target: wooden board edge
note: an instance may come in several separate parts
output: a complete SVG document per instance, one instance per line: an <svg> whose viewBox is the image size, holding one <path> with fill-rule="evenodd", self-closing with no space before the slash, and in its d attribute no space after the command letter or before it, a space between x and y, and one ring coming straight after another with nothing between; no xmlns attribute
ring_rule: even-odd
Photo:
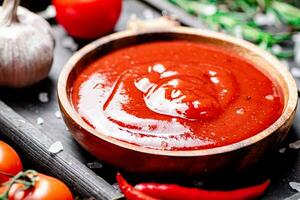
<svg viewBox="0 0 300 200"><path fill-rule="evenodd" d="M51 175L57 177L64 182L75 192L85 197L97 199L118 199L123 197L123 195L107 182L105 180L98 176L91 170L65 151L63 151L55 155L51 155L48 149L54 142L45 134L30 123L0 100L0 133L13 142L16 147L24 150L25 156L32 159L32 162L36 163L40 167Z"/></svg>

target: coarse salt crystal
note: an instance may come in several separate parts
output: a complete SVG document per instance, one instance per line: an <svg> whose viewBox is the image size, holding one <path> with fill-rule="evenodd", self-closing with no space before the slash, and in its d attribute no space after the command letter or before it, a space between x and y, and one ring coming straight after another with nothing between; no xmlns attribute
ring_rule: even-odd
<svg viewBox="0 0 300 200"><path fill-rule="evenodd" d="M63 150L63 146L61 142L59 141L57 141L51 145L49 149L48 149L51 154L56 154L62 151Z"/></svg>
<svg viewBox="0 0 300 200"><path fill-rule="evenodd" d="M294 142L289 144L289 148L294 149L300 149L300 140L298 140Z"/></svg>
<svg viewBox="0 0 300 200"><path fill-rule="evenodd" d="M39 117L37 119L37 124L39 125L43 125L44 121L43 118Z"/></svg>
<svg viewBox="0 0 300 200"><path fill-rule="evenodd" d="M62 117L61 112L60 111L56 111L55 113L55 117L59 119Z"/></svg>
<svg viewBox="0 0 300 200"><path fill-rule="evenodd" d="M279 151L279 153L285 153L286 149L287 148L280 148Z"/></svg>
<svg viewBox="0 0 300 200"><path fill-rule="evenodd" d="M93 169L98 169L102 168L102 164L100 162L96 161L92 162L87 163L88 168Z"/></svg>
<svg viewBox="0 0 300 200"><path fill-rule="evenodd" d="M145 19L154 19L154 15L152 11L149 9L145 9L143 12L143 17L144 15Z"/></svg>
<svg viewBox="0 0 300 200"><path fill-rule="evenodd" d="M47 92L42 92L40 93L39 93L38 97L39 101L43 103L47 103L49 101L48 94Z"/></svg>
<svg viewBox="0 0 300 200"><path fill-rule="evenodd" d="M299 192L300 192L300 183L296 182L289 182L290 187L295 190Z"/></svg>

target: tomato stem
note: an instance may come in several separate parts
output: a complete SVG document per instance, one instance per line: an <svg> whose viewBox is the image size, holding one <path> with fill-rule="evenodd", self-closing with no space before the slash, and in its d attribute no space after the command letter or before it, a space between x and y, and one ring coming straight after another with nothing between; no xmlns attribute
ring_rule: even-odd
<svg viewBox="0 0 300 200"><path fill-rule="evenodd" d="M23 185L24 186L22 189L22 190L26 190L34 186L36 182L37 174L38 173L34 170L28 170L24 172L20 172L10 180L7 182L3 184L7 187L3 193L3 194L0 195L0 200L8 200L9 198L9 193L12 187L15 183L19 183Z"/></svg>

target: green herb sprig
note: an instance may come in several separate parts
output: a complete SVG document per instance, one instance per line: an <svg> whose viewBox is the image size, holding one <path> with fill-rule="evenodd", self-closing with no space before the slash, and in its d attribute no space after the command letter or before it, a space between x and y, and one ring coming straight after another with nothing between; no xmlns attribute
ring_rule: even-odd
<svg viewBox="0 0 300 200"><path fill-rule="evenodd" d="M280 1L268 0L222 0L218 1L212 0L168 0L183 9L187 12L196 16L210 28L216 30L222 30L230 34L247 40L257 44L262 48L269 51L279 58L289 58L293 56L293 50L286 50L274 51L272 47L289 40L291 37L293 30L300 30L300 9L297 8L291 5ZM289 32L274 33L264 30L264 28L255 22L253 19L258 13L273 13L280 22L290 27Z"/></svg>

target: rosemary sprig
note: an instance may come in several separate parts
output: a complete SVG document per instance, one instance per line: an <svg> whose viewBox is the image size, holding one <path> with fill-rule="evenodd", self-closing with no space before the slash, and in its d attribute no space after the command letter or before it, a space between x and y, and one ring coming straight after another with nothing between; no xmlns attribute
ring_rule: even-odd
<svg viewBox="0 0 300 200"><path fill-rule="evenodd" d="M280 20L284 23L291 26L293 28L297 30L300 30L300 9L297 8L289 4L283 2L277 1L272 1L270 4L269 8L273 10L277 15Z"/></svg>
<svg viewBox="0 0 300 200"><path fill-rule="evenodd" d="M264 30L251 19L259 12L269 12L273 11L279 17L280 15L280 21L296 28L296 27L300 26L300 10L288 4L276 1L268 0L227 0L223 1L205 0L168 0L190 13L198 16L200 20L204 22L209 28L216 30L223 30L230 34L240 37L257 44L262 48L269 51L280 58L288 58L292 56L292 51L272 52L272 46L283 42L290 39L291 33L287 32L283 33L272 33Z"/></svg>

